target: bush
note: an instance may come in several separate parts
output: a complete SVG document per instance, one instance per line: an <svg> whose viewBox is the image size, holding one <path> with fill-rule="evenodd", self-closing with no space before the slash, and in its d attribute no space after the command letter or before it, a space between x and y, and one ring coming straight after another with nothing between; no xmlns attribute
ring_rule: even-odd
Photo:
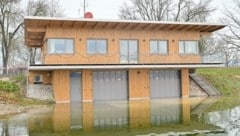
<svg viewBox="0 0 240 136"><path fill-rule="evenodd" d="M19 90L19 87L14 83L6 81L0 81L0 91L13 92L15 92Z"/></svg>
<svg viewBox="0 0 240 136"><path fill-rule="evenodd" d="M26 84L27 80L26 82L26 76L22 74L21 75L15 76L10 79L12 80L19 83Z"/></svg>

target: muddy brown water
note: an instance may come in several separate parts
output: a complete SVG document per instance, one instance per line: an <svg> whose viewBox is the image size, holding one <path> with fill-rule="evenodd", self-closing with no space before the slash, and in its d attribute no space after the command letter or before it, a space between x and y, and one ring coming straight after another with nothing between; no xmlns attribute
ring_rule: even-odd
<svg viewBox="0 0 240 136"><path fill-rule="evenodd" d="M196 135L219 136L240 136L240 98L235 98L215 97L213 98L182 98L146 100L124 101L102 101L90 103L80 103L80 102L56 104L51 106L32 110L31 109L23 113L0 118L0 135L19 136L66 136L71 135L76 136L80 135L93 136L112 136L151 135L160 135Z"/></svg>

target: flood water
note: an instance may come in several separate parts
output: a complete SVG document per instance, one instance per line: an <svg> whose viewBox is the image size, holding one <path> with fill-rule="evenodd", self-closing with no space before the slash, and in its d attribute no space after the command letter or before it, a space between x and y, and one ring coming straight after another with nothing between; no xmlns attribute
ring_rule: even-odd
<svg viewBox="0 0 240 136"><path fill-rule="evenodd" d="M89 103L85 103L57 104L37 109L30 109L23 113L15 115L4 116L0 117L0 135L3 136L7 135L12 136L26 136L30 135L37 136L60 136L64 135L109 136L115 136L122 135L126 136L143 135L192 135L225 136L240 136L240 98L222 98L201 98L167 99L146 100L124 101L99 102Z"/></svg>

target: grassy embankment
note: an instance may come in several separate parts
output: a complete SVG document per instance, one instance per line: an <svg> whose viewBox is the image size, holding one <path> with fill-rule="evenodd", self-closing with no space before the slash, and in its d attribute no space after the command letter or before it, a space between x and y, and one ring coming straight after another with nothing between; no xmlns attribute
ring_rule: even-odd
<svg viewBox="0 0 240 136"><path fill-rule="evenodd" d="M198 74L202 75L205 79L209 81L214 87L220 91L222 95L227 96L240 96L240 68L201 68L196 70L197 74Z"/></svg>
<svg viewBox="0 0 240 136"><path fill-rule="evenodd" d="M51 102L47 102L31 99L27 98L23 95L25 92L26 81L26 77L23 75L19 75L21 76L17 76L9 78L5 78L5 80L0 80L0 102L2 103L11 104L26 105L43 104L47 104Z"/></svg>
<svg viewBox="0 0 240 136"><path fill-rule="evenodd" d="M201 69L197 69L196 72L201 75L212 84L215 88L219 90L223 96L227 96L226 97L222 97L208 109L209 111L222 110L223 110L235 107L240 105L239 96L240 98L240 68L199 68Z"/></svg>

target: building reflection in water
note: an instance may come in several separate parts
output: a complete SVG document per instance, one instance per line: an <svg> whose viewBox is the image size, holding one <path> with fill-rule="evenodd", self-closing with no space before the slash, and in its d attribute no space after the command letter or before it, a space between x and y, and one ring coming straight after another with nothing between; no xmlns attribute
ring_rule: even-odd
<svg viewBox="0 0 240 136"><path fill-rule="evenodd" d="M101 131L110 130L108 129L115 130L128 131L136 129L156 127L163 125L170 124L183 124L187 125L190 124L190 100L186 98L187 99L173 99L151 100L118 101L110 102L84 103L73 103L69 104L65 103L61 104L56 104L52 109L45 113L36 113L32 114L28 113L15 116L16 117L25 115L25 117L20 117L21 121L15 118L11 118L6 120L0 120L1 135L7 134L11 136L20 135L55 134L68 135L74 133L78 134L96 132L100 133Z"/></svg>
<svg viewBox="0 0 240 136"><path fill-rule="evenodd" d="M76 130L89 131L102 129L125 128L129 129L142 128L148 128L153 126L157 126L169 124L183 124L187 125L190 124L190 99L163 99L161 100L146 100L124 101L98 102L96 103L82 103L60 104L56 104L55 107L53 117L53 125L55 131L67 131Z"/></svg>

